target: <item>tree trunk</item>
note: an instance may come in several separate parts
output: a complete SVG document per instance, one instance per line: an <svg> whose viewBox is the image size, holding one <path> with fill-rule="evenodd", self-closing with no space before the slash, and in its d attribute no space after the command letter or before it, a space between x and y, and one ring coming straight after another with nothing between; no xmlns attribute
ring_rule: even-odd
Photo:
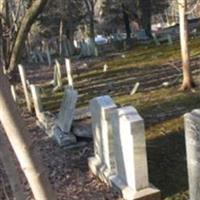
<svg viewBox="0 0 200 200"><path fill-rule="evenodd" d="M17 33L16 38L14 42L13 47L11 51L8 68L7 72L10 73L14 70L17 65L19 60L20 60L21 56L22 47L23 47L25 40L31 27L35 20L41 12L46 4L48 0L35 0L27 11L25 15L22 20L21 25Z"/></svg>
<svg viewBox="0 0 200 200"><path fill-rule="evenodd" d="M183 76L183 80L181 88L181 90L190 90L193 86L194 88L194 83L192 77L190 69L190 60L188 42L188 24L186 12L187 8L187 0L179 0L178 3L179 3L179 7L180 33L180 40L181 50L182 62Z"/></svg>
<svg viewBox="0 0 200 200"><path fill-rule="evenodd" d="M20 181L19 173L18 173L15 162L14 155L10 148L9 142L5 135L3 130L2 130L0 126L0 158L3 164L5 170L8 177L9 183L11 187L11 189L13 193L13 199L18 200L25 200L26 198L26 197L23 190L22 184ZM6 155L5 153L6 151Z"/></svg>
<svg viewBox="0 0 200 200"><path fill-rule="evenodd" d="M8 1L4 0L1 0L0 3L0 16L1 14L0 21L0 27L1 47L2 57L4 61L4 66L7 66L9 62L8 56L9 52L9 48L10 40L9 35L10 27L9 12L9 8Z"/></svg>
<svg viewBox="0 0 200 200"><path fill-rule="evenodd" d="M126 8L124 4L122 4L123 17L125 26L126 34L127 43L130 39L131 37L131 31L129 21L129 16L127 12Z"/></svg>
<svg viewBox="0 0 200 200"><path fill-rule="evenodd" d="M141 24L144 29L147 36L151 38L152 37L151 30L151 0L140 0L139 3L140 16Z"/></svg>
<svg viewBox="0 0 200 200"><path fill-rule="evenodd" d="M30 133L27 130L24 122L19 114L19 112L13 99L10 91L8 79L6 77L3 73L2 69L0 69L0 120L3 126L8 138L15 153L18 159L22 169L28 181L33 193L35 200L55 200L56 198L49 182L46 175L44 174L44 170L39 159L39 155L35 153L31 146L32 142L30 137Z"/></svg>

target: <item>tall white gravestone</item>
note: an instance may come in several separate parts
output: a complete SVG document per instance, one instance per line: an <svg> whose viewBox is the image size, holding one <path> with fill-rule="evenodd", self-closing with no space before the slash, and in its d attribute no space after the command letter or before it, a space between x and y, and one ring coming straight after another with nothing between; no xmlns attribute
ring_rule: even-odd
<svg viewBox="0 0 200 200"><path fill-rule="evenodd" d="M144 121L138 113L136 109L132 107L125 107L114 110L112 114L112 121L114 140L114 152L116 160L117 174L111 178L112 185L120 191L122 195L125 200L160 200L160 191L155 188L150 186L149 182L148 173L148 168L146 150L145 136Z"/></svg>
<svg viewBox="0 0 200 200"><path fill-rule="evenodd" d="M189 183L189 192L190 200L199 200L200 198L200 109L196 109L198 110L194 110L190 113L188 113L184 115L185 133L186 148L187 160L188 171Z"/></svg>
<svg viewBox="0 0 200 200"><path fill-rule="evenodd" d="M112 100L111 97L107 96L102 96L92 99L90 102L90 109L92 117L92 126L94 145L94 157L89 158L89 166L92 172L96 175L103 181L107 183L109 182L109 176L113 175L115 171L115 162L113 152L113 139L111 123L111 111L116 108L116 106Z"/></svg>

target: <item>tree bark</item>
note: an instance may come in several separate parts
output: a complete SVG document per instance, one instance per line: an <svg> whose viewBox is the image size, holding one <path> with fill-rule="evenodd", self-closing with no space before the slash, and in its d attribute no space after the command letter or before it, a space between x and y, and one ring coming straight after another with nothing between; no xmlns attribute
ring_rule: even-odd
<svg viewBox="0 0 200 200"><path fill-rule="evenodd" d="M129 21L129 16L127 12L126 8L124 4L122 4L123 17L125 26L126 34L127 43L130 39L131 37L131 31Z"/></svg>
<svg viewBox="0 0 200 200"><path fill-rule="evenodd" d="M182 85L180 89L183 90L190 90L193 86L194 88L194 83L192 77L190 69L190 59L188 43L188 22L186 13L187 7L187 0L179 0L178 3L179 3L179 7L180 33L180 44L181 48L182 64L183 76L183 80Z"/></svg>
<svg viewBox="0 0 200 200"><path fill-rule="evenodd" d="M39 159L39 155L35 153L31 146L32 142L31 141L30 134L27 130L24 122L19 114L19 112L13 99L10 91L8 79L6 77L3 73L2 69L0 67L0 120L3 126L8 138L15 153L18 159L22 169L27 179L33 193L35 200L55 200L56 198L48 179L44 172L44 170Z"/></svg>
<svg viewBox="0 0 200 200"><path fill-rule="evenodd" d="M144 29L147 36L151 38L152 37L151 28L151 0L139 0L139 4L140 16L141 24Z"/></svg>
<svg viewBox="0 0 200 200"><path fill-rule="evenodd" d="M23 47L25 40L31 27L35 20L41 12L46 4L48 0L35 0L27 11L22 20L21 24L17 33L16 38L13 45L10 56L9 63L7 70L8 73L10 73L14 70L17 65L19 60L20 60L21 56L22 47Z"/></svg>
<svg viewBox="0 0 200 200"><path fill-rule="evenodd" d="M8 141L4 132L0 126L0 158L3 164L5 170L8 177L9 182L13 193L13 199L18 200L25 200L26 198L26 197L23 190L22 183L21 185L19 174L16 168L16 166L13 152L11 150ZM6 155L5 153L6 151Z"/></svg>

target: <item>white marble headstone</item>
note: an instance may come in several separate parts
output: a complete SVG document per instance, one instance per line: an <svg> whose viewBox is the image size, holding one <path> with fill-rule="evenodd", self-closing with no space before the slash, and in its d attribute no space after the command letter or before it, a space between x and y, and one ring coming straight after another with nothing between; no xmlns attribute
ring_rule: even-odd
<svg viewBox="0 0 200 200"><path fill-rule="evenodd" d="M112 177L111 180L112 184L120 190L124 199L139 199L139 195L143 200L144 196L154 195L152 199L159 199L159 190L151 188L149 183L148 172L147 158L146 149L145 135L144 122L142 118L138 113L136 109L130 106L129 107L125 107L114 110L111 117L112 121L114 140L114 153L116 161L117 175Z"/></svg>
<svg viewBox="0 0 200 200"><path fill-rule="evenodd" d="M94 153L95 153L94 157L90 158L89 159L89 166L92 172L101 178L105 183L108 179L109 181L108 176L110 175L114 172L115 166L113 152L113 139L111 123L111 111L116 108L116 106L110 96L102 96L92 99L90 102L90 109L92 117L92 127L94 143Z"/></svg>

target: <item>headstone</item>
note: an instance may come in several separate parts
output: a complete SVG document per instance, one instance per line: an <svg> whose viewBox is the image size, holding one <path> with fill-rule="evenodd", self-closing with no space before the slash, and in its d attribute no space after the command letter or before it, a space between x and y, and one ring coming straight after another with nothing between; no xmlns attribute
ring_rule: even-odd
<svg viewBox="0 0 200 200"><path fill-rule="evenodd" d="M18 65L18 68L19 72L22 85L25 97L26 103L28 110L29 111L31 112L32 108L31 99L28 89L28 87L26 81L26 76L24 68L22 65Z"/></svg>
<svg viewBox="0 0 200 200"><path fill-rule="evenodd" d="M46 55L49 67L50 65L51 67L52 61L51 56L48 43L46 45Z"/></svg>
<svg viewBox="0 0 200 200"><path fill-rule="evenodd" d="M116 106L112 100L111 97L107 96L100 96L102 97L97 97L91 100L90 103L90 109L92 117L92 128L94 144L94 157L89 158L89 166L92 172L96 175L103 181L107 183L109 182L109 176L113 175L114 172L115 174L115 162L113 154L113 139L111 123L110 124L111 118L110 119L111 113L111 111L116 108Z"/></svg>
<svg viewBox="0 0 200 200"><path fill-rule="evenodd" d="M152 33L153 39L156 45L159 46L160 45L160 41L158 39L156 34L154 33Z"/></svg>
<svg viewBox="0 0 200 200"><path fill-rule="evenodd" d="M38 86L34 85L30 85L30 86L32 97L33 102L35 111L37 117L39 116L42 111L43 113L43 108L40 96L40 88Z"/></svg>
<svg viewBox="0 0 200 200"><path fill-rule="evenodd" d="M15 86L13 85L10 86L11 90L11 93L14 101L17 103L17 96L15 88Z"/></svg>
<svg viewBox="0 0 200 200"><path fill-rule="evenodd" d="M69 59L65 59L66 71L67 72L68 84L69 86L73 87L73 82L72 73L71 64L71 60Z"/></svg>
<svg viewBox="0 0 200 200"><path fill-rule="evenodd" d="M200 109L196 110L194 110L190 113L188 113L184 115L185 133L186 148L187 160L188 173L189 181L189 192L190 200L199 200L200 196L200 147Z"/></svg>
<svg viewBox="0 0 200 200"><path fill-rule="evenodd" d="M77 91L76 91L69 87L65 87L64 95L63 100L61 104L60 111L58 115L58 120L57 118L56 123L61 130L66 133L69 133L71 129L72 122L74 118L75 108L78 96Z"/></svg>
<svg viewBox="0 0 200 200"><path fill-rule="evenodd" d="M116 161L117 175L111 177L111 181L112 185L120 191L122 195L125 200L159 200L160 198L160 191L150 186L149 182L147 160L145 139L144 122L140 115L138 113L136 109L132 107L125 107L114 110L111 115L114 139L114 153Z"/></svg>
<svg viewBox="0 0 200 200"><path fill-rule="evenodd" d="M103 67L103 72L106 72L108 68L108 65L106 63Z"/></svg>
<svg viewBox="0 0 200 200"><path fill-rule="evenodd" d="M168 44L171 45L173 44L173 42L172 38L170 34L167 35L168 40Z"/></svg>
<svg viewBox="0 0 200 200"><path fill-rule="evenodd" d="M54 86L60 88L62 85L62 77L61 70L61 66L57 59L55 60L54 71Z"/></svg>

